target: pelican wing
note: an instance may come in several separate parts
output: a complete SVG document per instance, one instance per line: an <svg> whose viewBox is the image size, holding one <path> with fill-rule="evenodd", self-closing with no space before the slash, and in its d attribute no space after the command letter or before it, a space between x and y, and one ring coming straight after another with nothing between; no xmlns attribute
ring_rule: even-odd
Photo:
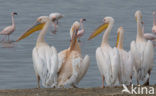
<svg viewBox="0 0 156 96"><path fill-rule="evenodd" d="M122 80L122 83L127 84L129 84L131 82L131 78L129 77L131 77L133 73L133 69L134 59L132 53L131 55L131 50L130 52L126 52L126 51L122 49L118 51L120 51L120 58L121 62L120 60L121 68L121 72L122 78L121 76Z"/></svg>
<svg viewBox="0 0 156 96"><path fill-rule="evenodd" d="M58 71L59 71L64 61L66 56L66 51L68 50L64 50L58 53L58 62L59 60L58 67Z"/></svg>
<svg viewBox="0 0 156 96"><path fill-rule="evenodd" d="M77 81L78 84L82 78L83 78L87 71L90 64L90 57L87 55L86 55L83 60L81 64L80 63L80 68L79 75Z"/></svg>
<svg viewBox="0 0 156 96"><path fill-rule="evenodd" d="M143 75L144 73L146 75L149 70L153 70L152 69L154 62L153 63L154 59L154 51L152 42L149 40L148 40L145 46L144 53L144 57L142 67L144 71Z"/></svg>
<svg viewBox="0 0 156 96"><path fill-rule="evenodd" d="M99 47L99 49L98 47L96 51L96 55L97 65L99 70L101 74L101 76L104 76L105 78L106 83L107 85L111 85L111 76L112 72L111 67L111 62L108 52L107 54L108 50L104 51L106 50L101 47Z"/></svg>
<svg viewBox="0 0 156 96"><path fill-rule="evenodd" d="M125 71L126 77L125 75L126 80L128 83L132 82L130 77L134 74L133 73L134 62L135 64L134 60L134 56L133 56L131 51L130 50L127 54L127 60L125 62L126 66L125 64Z"/></svg>
<svg viewBox="0 0 156 96"><path fill-rule="evenodd" d="M70 85L76 83L80 70L80 66L82 62L82 59L79 57L75 58L73 58L72 61L72 70L73 68L72 76L63 84L66 85Z"/></svg>
<svg viewBox="0 0 156 96"><path fill-rule="evenodd" d="M40 48L35 47L33 50L33 59L34 67L36 75L39 75L42 81L42 85L45 87L49 87L53 85L53 83L56 83L57 73L56 69L57 71L58 67L57 69L58 65L58 63L57 65L58 61L57 52L55 48L54 47L44 46L42 47L38 47Z"/></svg>
<svg viewBox="0 0 156 96"><path fill-rule="evenodd" d="M119 82L116 81L118 80L120 81L121 76L120 69L120 57L119 52L117 48L113 48L113 49L114 50L110 51L111 65L112 75L111 84L113 84L113 85Z"/></svg>

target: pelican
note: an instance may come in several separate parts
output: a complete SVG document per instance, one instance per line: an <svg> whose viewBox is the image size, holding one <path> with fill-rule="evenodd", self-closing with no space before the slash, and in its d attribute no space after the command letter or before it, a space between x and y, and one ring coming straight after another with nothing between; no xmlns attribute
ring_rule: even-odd
<svg viewBox="0 0 156 96"><path fill-rule="evenodd" d="M8 37L8 42L9 40L9 35L13 33L15 30L15 26L14 15L18 15L17 14L16 12L12 12L11 14L12 18L12 25L5 27L0 33L0 35L7 35ZM2 42L4 39L3 37Z"/></svg>
<svg viewBox="0 0 156 96"><path fill-rule="evenodd" d="M120 55L120 62L121 68L120 66L121 70L121 79L120 79L123 84L132 84L132 79L133 71L134 59L132 54L131 51L127 52L123 49L123 45L124 35L124 31L122 27L118 28L117 34L118 32L117 38L117 42L116 47L118 48Z"/></svg>
<svg viewBox="0 0 156 96"><path fill-rule="evenodd" d="M102 39L101 46L97 48L96 53L96 58L98 67L102 77L102 88L104 88L104 80L105 80L107 85L110 86L117 84L118 81L121 81L119 80L120 78L120 55L118 49L116 47L112 48L109 44L108 41L109 35L113 26L114 22L114 19L111 17L105 17L103 21L104 21L104 24L103 24L96 29L90 36L88 40L92 39L93 38L99 34L102 33L103 30L106 30L104 34Z"/></svg>
<svg viewBox="0 0 156 96"><path fill-rule="evenodd" d="M60 54L58 54L59 60L59 66L58 70L59 68L58 75L58 87L64 87L68 85L74 87L76 87L76 84L78 84L82 78L83 78L87 71L90 63L90 59L88 55L87 54L84 58L84 60L81 55L81 50L78 42L77 41L78 36L77 35L80 25L81 24L77 21L75 21L72 26L70 32L71 34L70 35L72 39L70 43L70 44L69 48L64 50L58 53Z"/></svg>
<svg viewBox="0 0 156 96"><path fill-rule="evenodd" d="M57 52L54 46L50 46L45 42L44 38L47 31L48 27L53 19L50 14L49 18L48 16L43 16L38 18L35 24L27 31L21 36L17 39L17 41L21 40L25 38L36 31L41 30L42 28L42 30L39 34L36 42L36 46L34 48L32 52L33 63L36 76L37 80L37 88L40 88L40 80L42 81L42 85L45 87L55 87L57 83L57 79L58 63L58 57Z"/></svg>
<svg viewBox="0 0 156 96"><path fill-rule="evenodd" d="M137 79L137 83L138 85L140 80L142 80L142 82L145 78L146 76L147 78L147 79L145 83L143 84L145 85L149 85L149 80L153 65L154 52L152 42L150 40L146 41L143 35L141 21L142 23L142 14L140 10L137 10L135 14L137 25L137 32L136 41L132 41L131 44L131 51L134 57L135 63L134 68L135 66L135 78Z"/></svg>

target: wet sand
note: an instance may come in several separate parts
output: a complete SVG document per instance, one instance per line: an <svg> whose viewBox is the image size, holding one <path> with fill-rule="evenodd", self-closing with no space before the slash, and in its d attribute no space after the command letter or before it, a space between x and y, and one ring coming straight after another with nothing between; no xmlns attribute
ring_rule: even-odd
<svg viewBox="0 0 156 96"><path fill-rule="evenodd" d="M121 87L117 87L113 88L108 87L104 88L61 88L57 89L51 88L43 88L39 89L35 88L29 89L20 89L4 90L0 90L0 96L126 96L124 95L128 96L131 94L123 93L121 92L123 88ZM154 86L153 86L155 90L155 96L156 96L156 85Z"/></svg>

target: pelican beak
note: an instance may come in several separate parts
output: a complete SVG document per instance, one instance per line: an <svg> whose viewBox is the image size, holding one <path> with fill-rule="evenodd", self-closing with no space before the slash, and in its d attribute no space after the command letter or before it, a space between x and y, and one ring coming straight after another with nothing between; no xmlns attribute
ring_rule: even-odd
<svg viewBox="0 0 156 96"><path fill-rule="evenodd" d="M45 23L36 22L33 26L29 29L16 40L16 42L17 42L27 37L33 33L40 30L44 27Z"/></svg>
<svg viewBox="0 0 156 96"><path fill-rule="evenodd" d="M117 38L116 47L118 47L120 36L120 31L118 31L117 34Z"/></svg>
<svg viewBox="0 0 156 96"><path fill-rule="evenodd" d="M95 37L101 33L106 29L108 28L109 23L105 23L101 25L90 35L90 36L88 40L90 40Z"/></svg>

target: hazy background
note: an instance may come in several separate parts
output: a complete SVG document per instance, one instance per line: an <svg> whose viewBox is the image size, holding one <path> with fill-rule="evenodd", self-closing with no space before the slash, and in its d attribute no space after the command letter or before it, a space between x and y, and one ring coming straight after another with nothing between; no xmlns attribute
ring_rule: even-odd
<svg viewBox="0 0 156 96"><path fill-rule="evenodd" d="M97 47L101 44L102 34L90 41L87 40L92 31L99 25L103 23L102 21L105 16L111 16L115 19L115 23L109 38L111 46L115 46L116 38L117 33L116 32L118 27L123 26L125 31L124 48L129 51L130 42L136 38L136 22L134 16L135 11L139 9L143 14L143 19L145 27L145 32L151 32L153 20L152 11L156 10L156 0L0 0L0 30L7 26L11 24L11 18L10 13L14 11L18 13L17 17L15 15L16 30L11 36L11 40L16 40L18 36L19 36L24 32L35 22L36 18L42 15L48 15L53 12L59 12L64 14L64 18L60 21L58 33L54 36L49 32L46 37L48 44L55 46L58 52L69 47L69 30L72 24L75 20L79 20L81 17L86 18L87 21L84 23L86 32L84 36L81 39L82 55L88 54L91 59L91 63L88 71L84 78L80 81L79 87L97 87L102 85L101 77L97 67L95 56L95 52ZM21 88L32 88L36 87L36 80L33 67L32 60L32 50L35 45L36 40L38 33L37 31L36 33L16 44L14 48L0 48L0 89ZM150 81L151 84L156 84L156 65L155 63ZM156 63L156 60L153 61Z"/></svg>

